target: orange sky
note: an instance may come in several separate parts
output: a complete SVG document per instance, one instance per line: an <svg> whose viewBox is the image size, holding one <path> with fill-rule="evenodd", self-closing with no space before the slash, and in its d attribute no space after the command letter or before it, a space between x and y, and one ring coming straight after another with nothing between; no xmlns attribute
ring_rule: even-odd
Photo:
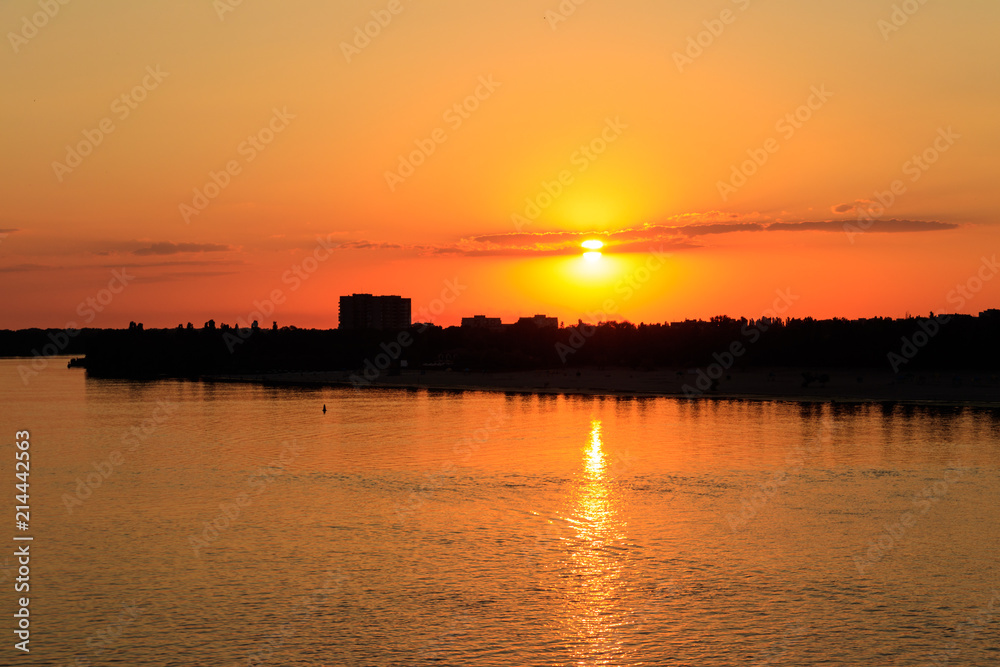
<svg viewBox="0 0 1000 667"><path fill-rule="evenodd" d="M336 327L338 295L360 291L411 296L415 320L446 292L450 303L425 311L446 326L477 312L510 319L545 312L567 322L601 316L647 322L729 315L759 316L783 289L797 295L788 316L847 317L977 311L1000 305L1000 279L957 298L956 285L967 285L998 250L996 186L1000 107L1000 4L978 0L925 3L909 17L891 0L846 0L836 3L743 0L584 2L563 16L559 0L327 2L198 1L89 3L12 0L0 8L6 43L0 59L5 101L0 108L0 327L124 326L132 319L154 327L242 319L278 295L272 320L297 326ZM589 237L607 242L602 261L586 263L578 245ZM889 203L859 228L859 213L877 207Z"/></svg>

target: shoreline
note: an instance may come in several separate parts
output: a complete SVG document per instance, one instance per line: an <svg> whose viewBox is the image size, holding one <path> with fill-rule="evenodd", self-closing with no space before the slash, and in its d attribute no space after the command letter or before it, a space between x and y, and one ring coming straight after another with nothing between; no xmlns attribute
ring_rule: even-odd
<svg viewBox="0 0 1000 667"><path fill-rule="evenodd" d="M659 398L853 404L891 403L936 406L1000 408L1000 376L991 373L961 372L937 372L896 374L868 369L851 370L758 369L747 371L733 371L722 376L714 390L700 391L696 383L699 376L691 371L672 369L648 370L582 368L503 372L430 371L407 371L395 376L380 376L361 385L351 380L362 376L354 373L325 371L199 376L201 381L290 386L329 386L343 388L455 392L483 392L530 395L603 396L619 398ZM813 381L803 387L803 373L811 373Z"/></svg>

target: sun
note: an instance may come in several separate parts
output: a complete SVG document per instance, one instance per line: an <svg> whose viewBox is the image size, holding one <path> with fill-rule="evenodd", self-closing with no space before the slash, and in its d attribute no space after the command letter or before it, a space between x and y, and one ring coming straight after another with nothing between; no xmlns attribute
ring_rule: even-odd
<svg viewBox="0 0 1000 667"><path fill-rule="evenodd" d="M596 240L586 240L581 244L584 249L589 250L582 255L587 262L597 262L601 260L602 254L599 250L604 246L603 242Z"/></svg>

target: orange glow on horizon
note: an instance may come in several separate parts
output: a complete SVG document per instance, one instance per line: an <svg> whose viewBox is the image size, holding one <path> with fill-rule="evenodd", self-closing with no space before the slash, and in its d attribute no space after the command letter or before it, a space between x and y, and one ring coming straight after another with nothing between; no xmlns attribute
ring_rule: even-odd
<svg viewBox="0 0 1000 667"><path fill-rule="evenodd" d="M514 317L545 312L568 322L601 311L611 318L653 322L759 313L781 288L802 294L789 316L862 317L953 311L973 313L1000 306L1000 280L986 282L971 300L949 301L948 295L999 247L992 147L1000 141L995 115L1000 89L989 86L1000 51L993 29L1000 21L1000 4L960 9L929 5L887 40L877 28L881 12L863 0L846 0L835 7L753 5L691 63L679 67L675 56L713 15L698 3L662 4L631 17L613 5L591 6L553 27L525 0L479 7L452 0L407 8L357 53L344 50L372 10L306 0L296 7L244 2L221 18L202 3L173 3L166 11L139 3L125 14L95 3L61 12L4 61L9 97L0 114L10 159L0 164L0 273L6 298L0 328L85 326L120 327L139 320L149 327L236 320L280 292L271 320L303 327L337 326L337 296L357 292L400 294L426 306L456 279L467 288L437 321L451 325L478 311ZM136 278L100 310L86 307L122 269ZM896 228L847 233L875 206ZM8 26L19 26L26 7L10 2L0 11ZM818 47L803 52L803 33Z"/></svg>

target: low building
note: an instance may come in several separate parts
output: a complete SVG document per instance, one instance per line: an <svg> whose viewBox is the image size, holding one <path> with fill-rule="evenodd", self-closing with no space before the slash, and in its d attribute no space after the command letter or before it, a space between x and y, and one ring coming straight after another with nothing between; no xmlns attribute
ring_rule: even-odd
<svg viewBox="0 0 1000 667"><path fill-rule="evenodd" d="M518 320L517 324L533 324L539 328L558 328L559 324L557 318L553 317L548 317L543 314L537 314L533 317L523 317Z"/></svg>
<svg viewBox="0 0 1000 667"><path fill-rule="evenodd" d="M934 319L949 321L969 321L975 319L974 315L963 313L953 313L949 314L936 314Z"/></svg>
<svg viewBox="0 0 1000 667"><path fill-rule="evenodd" d="M484 315L474 315L476 316L462 318L461 324L462 328L497 329L502 327L501 317L487 317Z"/></svg>
<svg viewBox="0 0 1000 667"><path fill-rule="evenodd" d="M339 328L350 330L384 330L405 329L411 327L411 299L395 295L375 296L371 294L354 294L349 296L341 296L339 302Z"/></svg>

